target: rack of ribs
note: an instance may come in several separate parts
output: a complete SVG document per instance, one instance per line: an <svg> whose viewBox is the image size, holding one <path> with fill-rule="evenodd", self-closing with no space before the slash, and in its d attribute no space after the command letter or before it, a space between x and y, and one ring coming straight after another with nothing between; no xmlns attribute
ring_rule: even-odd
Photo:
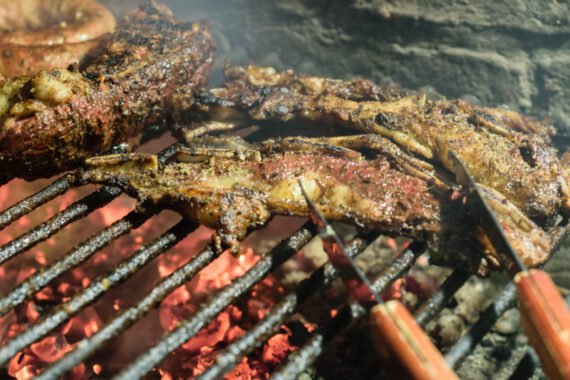
<svg viewBox="0 0 570 380"><path fill-rule="evenodd" d="M181 125L194 127L177 130L178 137L191 141L196 131L233 129L252 124L261 125L268 120L278 124L283 131L298 125L305 125L306 130L319 130L324 132L331 128L344 133L373 133L393 141L407 152L426 162L453 172L453 165L447 156L451 150L465 163L478 182L498 191L530 218L542 226L552 226L559 212L567 214L570 209L570 199L563 168L558 159L556 150L550 145L550 137L554 132L552 127L509 110L477 107L460 100L429 100L422 94L415 94L400 90L380 87L367 80L350 81L299 75L292 72L252 66L227 68L225 87L202 91L196 100L182 95L176 97L176 117Z"/></svg>

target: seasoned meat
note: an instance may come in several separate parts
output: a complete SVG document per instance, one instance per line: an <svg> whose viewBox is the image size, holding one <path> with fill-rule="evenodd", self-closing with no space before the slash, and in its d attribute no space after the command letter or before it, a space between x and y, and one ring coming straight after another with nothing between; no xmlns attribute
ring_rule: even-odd
<svg viewBox="0 0 570 380"><path fill-rule="evenodd" d="M103 156L87 160L88 169L81 176L83 181L116 185L141 201L175 210L192 220L217 229L217 247L235 247L248 230L262 226L273 214L308 216L308 210L298 183L301 179L305 188L329 220L349 223L363 230L408 237L427 242L433 253L432 260L439 263L454 264L466 261L479 266L482 252L489 248L483 234L471 224L460 201L452 199L452 191L441 192L424 180L407 174L385 155L367 161L355 152L342 151L332 146L328 152L323 145L296 151L278 149L280 144L268 143L260 150L244 148L235 150L235 154L214 149L215 155L208 157L201 148L178 153L178 161L158 169L156 156L140 154ZM536 266L548 259L550 243L546 234L499 194L490 189L492 200L498 200L499 219L529 266ZM498 265L496 259L489 257L492 265Z"/></svg>
<svg viewBox="0 0 570 380"><path fill-rule="evenodd" d="M0 56L0 75L7 77L27 75L32 75L41 70L47 70L57 68L65 68L75 62L82 61L86 56L94 54L102 48L108 35L114 30L116 22L112 13L105 7L94 0L19 0L17 1L3 1L0 5L0 48L2 52Z"/></svg>
<svg viewBox="0 0 570 380"><path fill-rule="evenodd" d="M148 125L161 124L167 120L171 96L183 84L188 92L205 84L212 62L212 40L206 24L200 22L188 23L177 20L165 6L150 1L146 6L126 17L120 25L105 53L82 71L72 69L43 71L31 77L24 77L8 80L0 89L0 166L3 180L18 177L30 179L49 176L82 163L86 157L107 151L116 144L127 142L133 146L138 144L142 129Z"/></svg>
<svg viewBox="0 0 570 380"><path fill-rule="evenodd" d="M537 121L523 117L512 111L477 107L462 101L431 101L422 95L409 95L391 90L384 91L370 84L359 87L358 82L336 81L322 78L298 76L289 71L279 72L272 69L249 66L228 69L225 87L204 92L200 95L198 104L185 104L184 99L176 99L180 105L177 117L182 120L190 115L202 123L195 126L200 129L207 122L227 123L233 128L258 120L274 120L282 122L314 122L313 128L331 125L349 130L377 134L388 138L418 157L442 166L451 172L453 168L447 153L452 150L467 164L477 181L498 191L535 221L543 225L551 223L561 208L566 213L570 208L570 200L555 149L548 144L553 129ZM181 131L188 139L192 139L192 131Z"/></svg>

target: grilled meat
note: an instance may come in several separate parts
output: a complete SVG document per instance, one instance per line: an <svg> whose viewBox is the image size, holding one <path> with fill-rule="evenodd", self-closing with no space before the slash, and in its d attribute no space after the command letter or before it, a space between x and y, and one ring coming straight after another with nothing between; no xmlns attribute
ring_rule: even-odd
<svg viewBox="0 0 570 380"><path fill-rule="evenodd" d="M102 156L87 160L88 169L80 176L83 181L116 185L141 201L173 209L190 219L217 229L217 247L235 247L249 229L260 227L274 214L307 216L309 212L298 184L301 179L306 190L329 220L347 222L364 230L409 237L428 243L433 252L432 261L454 265L464 261L479 265L483 248L489 248L483 234L469 222L461 202L452 200L452 191L441 192L427 181L405 173L405 169L399 167L399 158L380 155L371 160L364 160L357 152L323 144L306 144L303 150L289 150L291 138L281 143L265 143L259 150L251 147L236 148L235 140L230 150L217 148L207 151L204 146L180 152L177 161L158 169L156 156L141 154ZM489 189L491 198L498 201L499 219L529 266L536 266L548 258L550 250L549 238L545 233L499 194ZM498 265L496 258L490 257L490 263Z"/></svg>
<svg viewBox="0 0 570 380"><path fill-rule="evenodd" d="M87 55L93 54L103 46L107 35L113 32L116 23L113 14L105 7L94 0L59 0L55 1L35 0L21 0L17 1L5 1L0 4L0 47L2 51L0 58L0 75L8 77L27 75L32 75L41 70L47 70L57 68L64 68L75 62L80 61Z"/></svg>
<svg viewBox="0 0 570 380"><path fill-rule="evenodd" d="M150 1L146 6L126 17L120 25L105 53L81 72L74 69L43 71L31 77L24 77L8 80L0 89L0 176L5 180L16 176L29 179L49 176L82 163L86 157L107 151L116 144L127 142L133 146L139 143L142 129L146 126L160 124L167 121L171 95L183 85L189 91L205 84L212 62L212 40L206 24L199 22L189 23L176 20L167 7Z"/></svg>
<svg viewBox="0 0 570 380"><path fill-rule="evenodd" d="M188 100L177 99L179 111L177 116L181 121L190 114L194 120L202 120L195 128L202 128L205 123L226 123L232 128L247 124L254 120L274 120L284 122L314 122L319 126L330 125L350 130L381 135L388 138L422 159L434 162L452 172L453 166L447 156L452 149L470 169L477 181L498 191L535 221L543 225L550 224L561 208L566 213L570 208L570 197L563 179L562 170L554 149L549 144L552 128L511 111L477 107L462 101L431 101L422 95L410 95L392 90L384 90L369 84L359 87L359 81L337 81L314 77L298 76L289 71L279 72L272 69L249 66L228 69L226 87L203 92L197 104L190 104ZM189 140L194 136L192 130L179 132Z"/></svg>

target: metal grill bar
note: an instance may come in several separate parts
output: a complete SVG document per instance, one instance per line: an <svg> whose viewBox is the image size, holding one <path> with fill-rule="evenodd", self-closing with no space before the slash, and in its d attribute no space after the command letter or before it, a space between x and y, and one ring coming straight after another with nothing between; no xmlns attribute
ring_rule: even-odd
<svg viewBox="0 0 570 380"><path fill-rule="evenodd" d="M105 186L99 190L81 199L43 223L0 248L0 265L5 262L58 232L67 225L87 215L91 212L109 203L122 193L119 189ZM77 185L74 174L68 174L56 181L51 185L11 207L0 214L0 230L42 205L67 191L72 187ZM179 148L180 144L174 144L159 153L159 163L163 164L173 156Z"/></svg>
<svg viewBox="0 0 570 380"><path fill-rule="evenodd" d="M0 299L0 316L4 315L13 308L22 303L29 297L36 292L40 290L54 279L85 261L94 254L117 238L127 233L132 229L141 225L152 216L150 213L140 213L136 211L132 211L126 216L87 240L62 258L45 269L37 272L8 293L8 294ZM0 364L4 364L7 359L4 355L7 347L3 347L0 351Z"/></svg>
<svg viewBox="0 0 570 380"><path fill-rule="evenodd" d="M0 231L15 221L51 200L67 191L72 187L76 185L76 179L74 173L69 173L54 182L50 185L12 206L0 214ZM111 151L115 153L122 153L126 152L126 148L120 144L119 146L112 148ZM3 182L0 186L4 184Z"/></svg>
<svg viewBox="0 0 570 380"><path fill-rule="evenodd" d="M301 373L307 370L316 360L322 352L325 341L325 338L323 334L314 334L305 344L304 346L291 354L287 359L286 365L278 368L270 377L271 380L284 380L297 379ZM337 322L341 329L348 325L353 318L347 308L343 308L335 317L333 321ZM331 327L334 326L331 322Z"/></svg>
<svg viewBox="0 0 570 380"><path fill-rule="evenodd" d="M282 324L284 324L289 315L293 313L299 305L303 303L321 288L330 285L334 279L339 275L331 264L328 262L311 274L309 278L302 281L293 292L288 293L280 302L271 309L263 319L250 329L239 339L231 344L217 356L214 365L207 369L199 378L201 380L212 380L220 378L238 364L241 359L250 353L276 332ZM366 248L366 242L360 238L348 244L347 248L351 256L355 256Z"/></svg>
<svg viewBox="0 0 570 380"><path fill-rule="evenodd" d="M476 323L471 327L467 333L458 340L444 357L451 367L458 368L462 362L473 350L483 337L492 327L502 314L516 305L516 288L512 282L504 288L495 300L480 316Z"/></svg>
<svg viewBox="0 0 570 380"><path fill-rule="evenodd" d="M513 380L527 379L531 378L534 373L536 369L540 367L540 359L537 354L535 350L530 347L522 358L514 371L509 378Z"/></svg>
<svg viewBox="0 0 570 380"><path fill-rule="evenodd" d="M131 379L138 378L147 373L173 351L196 334L218 314L257 283L273 270L291 257L300 249L309 242L316 232L312 223L308 222L291 237L279 244L270 254L265 256L253 266L250 270L217 293L204 305L200 307L199 311L191 318L181 323L176 329L164 336L158 344L140 356L128 367L115 377L115 379Z"/></svg>
<svg viewBox="0 0 570 380"><path fill-rule="evenodd" d="M47 315L43 317L28 329L12 339L7 345L0 350L0 360L11 357L24 348L40 339L61 324L79 312L85 307L119 284L125 281L160 253L167 250L187 235L195 226L180 222L162 236L147 246L139 250L128 259L124 261L114 270L107 275L100 277L66 303L60 305Z"/></svg>
<svg viewBox="0 0 570 380"><path fill-rule="evenodd" d="M355 305L351 305L341 308L335 316L325 324L319 327L314 334L305 345L292 353L285 364L281 366L272 374L271 379L276 380L282 380L295 379L311 365L319 356L323 348L323 344L331 338L339 331L343 329L352 322L366 315L367 311L362 307ZM408 249L395 259L392 263L373 284L374 291L380 293L390 285L394 281L409 271L415 260L418 254Z"/></svg>
<svg viewBox="0 0 570 380"><path fill-rule="evenodd" d="M54 363L41 374L36 377L36 379L57 379L71 369L83 361L109 340L118 335L140 319L149 311L163 300L167 295L193 278L204 268L214 260L218 255L213 250L208 248L190 261L165 278L155 287L135 306L131 307L109 323L101 328L96 334L80 342L75 349L69 353L60 360Z"/></svg>
<svg viewBox="0 0 570 380"><path fill-rule="evenodd" d="M420 326L425 327L429 321L431 321L449 302L454 295L466 282L470 275L461 270L455 270L452 274L448 276L444 282L436 292L414 312L414 317Z"/></svg>
<svg viewBox="0 0 570 380"><path fill-rule="evenodd" d="M0 214L0 230L2 230L9 225L18 219L51 200L69 190L73 185L73 176L68 174L57 180L45 188L25 199L10 207Z"/></svg>
<svg viewBox="0 0 570 380"><path fill-rule="evenodd" d="M410 249L407 249L399 255L383 272L372 284L373 291L380 293L384 291L387 287L391 285L393 281L407 273L421 252Z"/></svg>
<svg viewBox="0 0 570 380"><path fill-rule="evenodd" d="M16 255L24 252L38 243L47 239L62 229L67 225L85 216L91 212L109 203L121 193L120 189L109 187L104 187L99 190L87 196L71 205L63 211L55 215L47 221L41 224L30 231L11 241L0 248L0 264L2 264Z"/></svg>

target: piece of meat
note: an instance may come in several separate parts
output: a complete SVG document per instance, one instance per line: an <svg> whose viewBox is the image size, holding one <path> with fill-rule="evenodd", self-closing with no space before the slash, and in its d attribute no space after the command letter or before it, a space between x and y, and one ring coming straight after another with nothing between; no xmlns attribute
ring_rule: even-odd
<svg viewBox="0 0 570 380"><path fill-rule="evenodd" d="M217 229L217 246L234 248L249 230L263 226L273 214L307 216L309 212L298 183L302 179L304 187L328 220L350 223L363 230L408 237L429 243L433 262L454 265L467 262L483 271L486 264L481 264L481 254L493 255L482 233L470 223L460 200L452 200L452 190L443 192L435 188L428 182L405 173L385 156L379 156L372 160L364 160L361 156L348 155L334 147L327 153L322 145L311 151L281 151L274 149L273 143L264 145L257 155L243 154L249 149L239 149L235 156L216 152L214 157L205 156L200 149L179 153L177 162L158 168L156 156L140 154L104 156L87 160L87 169L81 176L81 180L118 186L141 201L175 210L191 220ZM493 200L500 199L497 211L505 230L529 266L537 266L550 256L550 242L546 233L518 211L511 203L492 192ZM497 267L498 261L491 256L489 262Z"/></svg>
<svg viewBox="0 0 570 380"><path fill-rule="evenodd" d="M45 70L68 67L72 63L81 61L87 56L94 55L103 48L109 34L113 32L116 23L113 14L105 7L94 0L20 0L18 1L5 1L0 4L0 48L2 52L0 56L0 75L8 77L31 75L41 70Z"/></svg>
<svg viewBox="0 0 570 380"><path fill-rule="evenodd" d="M0 89L0 158L1 180L17 177L31 179L50 176L81 164L87 157L107 151L115 145L126 142L135 147L139 142L144 126L165 124L169 116L170 98L183 84L188 92L205 84L212 64L213 45L208 26L201 22L183 22L175 18L167 7L153 2L149 3L123 20L104 54L82 71L72 69L43 71L31 77L24 77L8 80Z"/></svg>
<svg viewBox="0 0 570 380"><path fill-rule="evenodd" d="M251 93L260 89L277 88L283 91L290 90L296 93L312 96L330 95L349 100L362 101L393 101L412 94L408 90L396 87L382 87L369 80L363 79L346 80L300 75L295 74L292 70L278 71L270 67L266 68L255 66L237 66L233 67L227 67L225 73L228 79L226 84L229 89L233 87L245 89L242 96L258 98L258 95Z"/></svg>
<svg viewBox="0 0 570 380"><path fill-rule="evenodd" d="M248 66L228 69L226 87L202 92L195 103L177 99L179 106L176 116L184 126L190 124L184 117L191 116L199 129L207 122L229 123L233 128L259 121L270 120L295 124L311 122L310 128L321 128L332 125L347 130L377 134L388 138L418 157L442 166L452 173L453 168L447 153L452 150L467 165L477 181L498 191L530 217L541 225L551 224L560 210L566 213L570 210L570 199L555 149L548 144L552 128L511 111L477 107L462 101L431 101L422 95L407 95L377 88L373 91L377 96L369 96L371 85L367 85L361 97L357 82L335 81L320 78L294 75L291 71L279 72L272 69ZM179 135L192 139L192 129L188 131L179 131Z"/></svg>

